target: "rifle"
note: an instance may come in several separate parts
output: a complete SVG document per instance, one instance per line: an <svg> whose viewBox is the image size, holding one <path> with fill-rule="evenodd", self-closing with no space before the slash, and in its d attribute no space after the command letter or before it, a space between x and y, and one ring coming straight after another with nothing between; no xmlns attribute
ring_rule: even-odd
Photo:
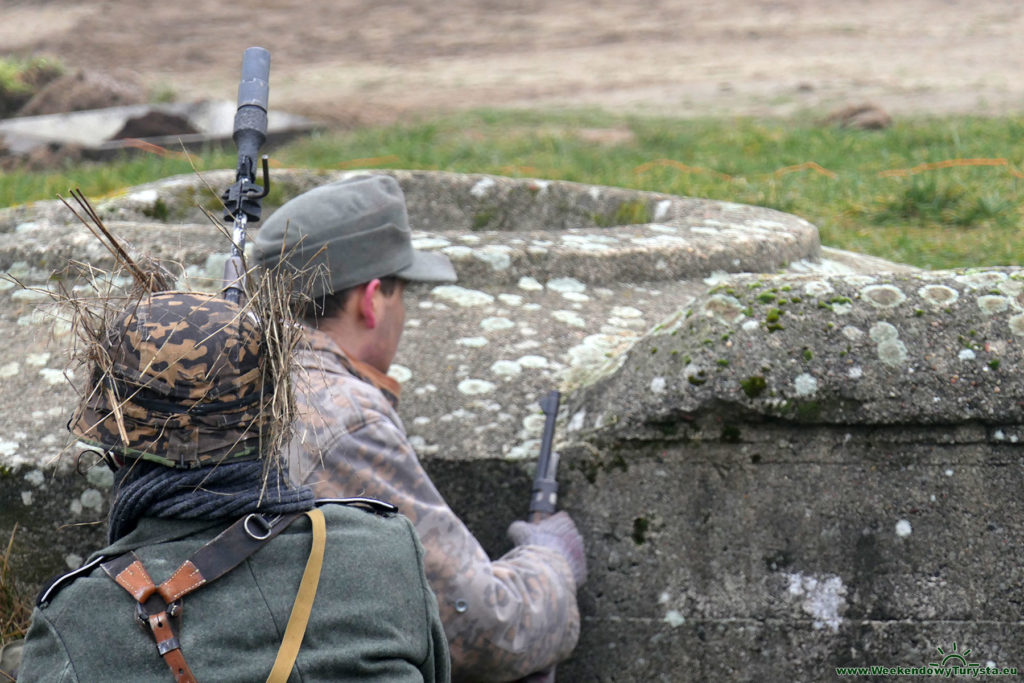
<svg viewBox="0 0 1024 683"><path fill-rule="evenodd" d="M542 435L540 452L529 505L528 521L537 522L551 516L556 510L558 487L556 476L559 458L558 452L552 452L555 426L560 400L560 391L553 390L540 400L540 406L545 415L545 422Z"/></svg>
<svg viewBox="0 0 1024 683"><path fill-rule="evenodd" d="M238 162L235 182L221 196L225 209L223 217L225 221L233 220L232 245L231 254L224 267L223 290L224 298L235 303L244 304L246 271L244 257L247 222L259 222L261 214L260 200L268 194L270 187L268 157L263 154L262 163L264 186L255 185L256 161L260 148L266 140L270 58L269 51L260 47L250 47L244 51L238 97L238 106L234 121L233 139L238 151Z"/></svg>

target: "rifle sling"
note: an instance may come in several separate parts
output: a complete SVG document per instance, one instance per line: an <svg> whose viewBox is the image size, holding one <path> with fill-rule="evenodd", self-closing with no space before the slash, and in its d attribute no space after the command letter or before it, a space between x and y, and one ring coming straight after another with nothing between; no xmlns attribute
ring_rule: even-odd
<svg viewBox="0 0 1024 683"><path fill-rule="evenodd" d="M271 671L267 679L267 683L285 683L291 673L307 627L321 574L326 543L326 526L324 514L318 507L304 513L310 518L312 529L312 543L309 556L278 653Z"/></svg>
<svg viewBox="0 0 1024 683"><path fill-rule="evenodd" d="M184 659L177 636L178 625L181 615L181 598L200 587L213 581L235 568L304 513L291 513L268 521L258 514L251 514L238 520L198 550L176 570L168 580L156 587L138 556L132 551L101 564L101 568L137 601L137 618L148 626L156 642L158 651L179 683L195 683L195 678Z"/></svg>

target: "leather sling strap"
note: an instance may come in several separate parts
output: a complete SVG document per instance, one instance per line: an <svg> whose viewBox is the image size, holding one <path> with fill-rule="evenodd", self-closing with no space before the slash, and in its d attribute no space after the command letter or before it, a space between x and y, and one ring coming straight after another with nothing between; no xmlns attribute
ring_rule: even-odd
<svg viewBox="0 0 1024 683"><path fill-rule="evenodd" d="M181 598L198 588L228 573L303 514L294 512L268 521L258 514L251 514L238 520L198 550L176 570L174 574L160 586L156 586L138 557L130 552L103 563L101 567L112 579L133 596L137 602L137 618L149 626L159 651L178 683L195 683L195 678L188 666L181 651L174 620L181 617Z"/></svg>
<svg viewBox="0 0 1024 683"><path fill-rule="evenodd" d="M326 541L326 526L323 512L318 507L304 513L310 518L312 526L312 545L300 585L277 657L266 683L285 683L293 667L307 627L317 589L322 567Z"/></svg>

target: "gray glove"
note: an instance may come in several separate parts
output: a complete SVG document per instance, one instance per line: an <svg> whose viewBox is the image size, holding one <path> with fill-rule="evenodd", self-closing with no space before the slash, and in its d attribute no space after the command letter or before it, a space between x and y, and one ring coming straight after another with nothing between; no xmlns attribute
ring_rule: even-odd
<svg viewBox="0 0 1024 683"><path fill-rule="evenodd" d="M587 568L583 540L570 516L565 511L561 511L539 522L515 521L508 528L508 536L515 545L535 545L555 549L566 559L578 588L586 582Z"/></svg>

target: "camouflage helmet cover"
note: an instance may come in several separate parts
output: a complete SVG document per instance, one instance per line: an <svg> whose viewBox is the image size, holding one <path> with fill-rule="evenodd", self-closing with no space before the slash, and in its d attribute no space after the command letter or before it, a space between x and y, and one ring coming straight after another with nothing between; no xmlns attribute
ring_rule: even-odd
<svg viewBox="0 0 1024 683"><path fill-rule="evenodd" d="M130 459L144 459L175 467L192 468L230 460L254 459L260 456L264 378L261 362L262 332L253 317L231 302L198 292L162 292L148 295L116 317L100 341L100 353L110 361L96 364L85 396L70 423L71 432L81 439Z"/></svg>

